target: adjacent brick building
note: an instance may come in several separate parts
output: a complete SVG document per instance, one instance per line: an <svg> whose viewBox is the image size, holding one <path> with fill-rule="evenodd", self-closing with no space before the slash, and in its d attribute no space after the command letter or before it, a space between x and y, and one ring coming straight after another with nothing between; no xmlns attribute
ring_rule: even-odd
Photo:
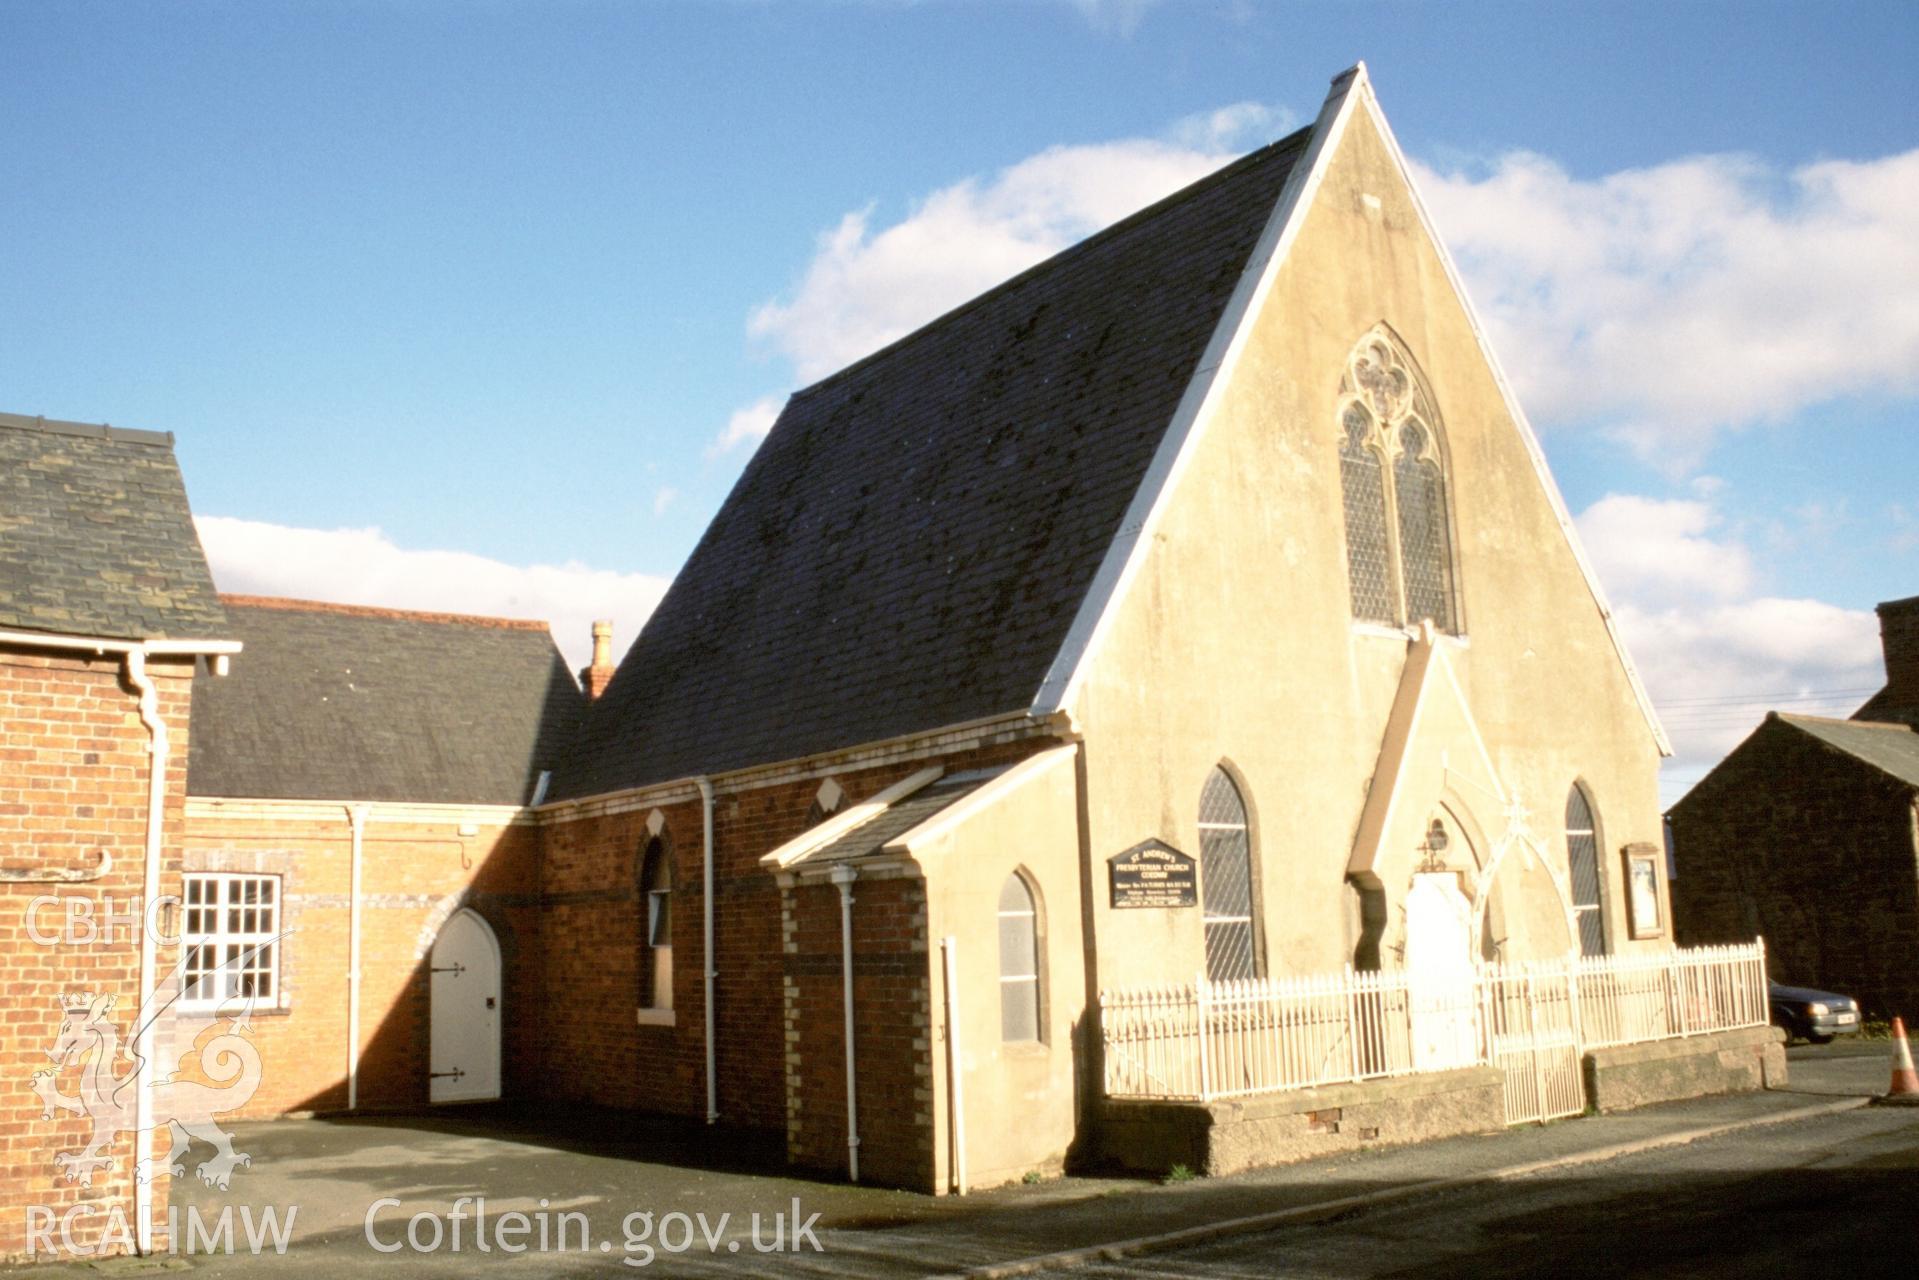
<svg viewBox="0 0 1919 1280"><path fill-rule="evenodd" d="M1679 939L1692 945L1765 936L1775 980L1853 995L1869 1016L1919 1016L1919 731L1919 596L1878 605L1888 683L1848 721L1774 712L1671 810L1676 876L1673 893Z"/></svg>
<svg viewBox="0 0 1919 1280"><path fill-rule="evenodd" d="M80 1105L90 1072L115 1085L134 1075L143 997L169 960L142 925L142 905L177 887L183 838L191 691L197 661L224 664L237 651L193 528L170 436L0 414L0 994L0 1259L23 1253L29 1213L78 1214L80 1239L119 1235L127 1246L147 1242L142 1223L158 1220L167 1206L167 1180L135 1183L134 1160L167 1144L139 1145L128 1134L141 1119L104 1100Z"/></svg>

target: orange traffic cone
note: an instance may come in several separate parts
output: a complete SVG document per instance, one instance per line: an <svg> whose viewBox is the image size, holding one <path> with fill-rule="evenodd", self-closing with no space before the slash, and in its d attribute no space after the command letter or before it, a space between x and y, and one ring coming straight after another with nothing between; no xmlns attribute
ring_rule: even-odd
<svg viewBox="0 0 1919 1280"><path fill-rule="evenodd" d="M1890 1085L1886 1097L1910 1104L1919 1104L1919 1072L1915 1072L1914 1063L1902 1018L1894 1017L1892 1025L1892 1034L1895 1046Z"/></svg>

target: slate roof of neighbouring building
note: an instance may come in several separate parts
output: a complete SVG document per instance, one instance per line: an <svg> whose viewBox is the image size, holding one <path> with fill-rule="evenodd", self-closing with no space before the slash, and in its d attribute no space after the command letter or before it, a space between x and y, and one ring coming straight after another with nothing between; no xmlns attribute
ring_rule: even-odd
<svg viewBox="0 0 1919 1280"><path fill-rule="evenodd" d="M226 622L194 527L170 435L0 413L0 628L114 639L227 639Z"/></svg>
<svg viewBox="0 0 1919 1280"><path fill-rule="evenodd" d="M1906 725L1802 716L1774 712L1772 717L1902 782L1919 787L1919 734Z"/></svg>
<svg viewBox="0 0 1919 1280"><path fill-rule="evenodd" d="M591 705L577 748L556 783L556 795L579 796L790 759L1021 710L1031 706L1309 136L1305 130L1248 156L1024 273L792 398L601 697Z"/></svg>
<svg viewBox="0 0 1919 1280"><path fill-rule="evenodd" d="M187 791L194 796L517 805L531 800L541 772L552 769L578 725L583 696L544 623L231 596L223 597L231 633L245 644L227 676L195 678Z"/></svg>

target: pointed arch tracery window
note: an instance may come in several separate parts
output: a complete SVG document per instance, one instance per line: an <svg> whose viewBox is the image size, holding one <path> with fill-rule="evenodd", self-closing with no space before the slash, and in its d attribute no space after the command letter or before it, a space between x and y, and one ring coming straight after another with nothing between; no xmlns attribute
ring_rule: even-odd
<svg viewBox="0 0 1919 1280"><path fill-rule="evenodd" d="M1358 620L1402 627L1430 618L1439 631L1457 633L1458 623L1446 476L1438 412L1411 355L1390 331L1382 325L1366 336L1351 352L1339 391L1340 467L1352 614Z"/></svg>

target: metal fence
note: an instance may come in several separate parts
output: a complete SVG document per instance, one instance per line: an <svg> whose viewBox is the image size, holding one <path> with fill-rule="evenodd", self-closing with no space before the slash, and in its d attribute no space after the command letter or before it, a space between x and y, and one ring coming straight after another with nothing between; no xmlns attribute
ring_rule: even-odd
<svg viewBox="0 0 1919 1280"><path fill-rule="evenodd" d="M1504 1069L1509 1093L1540 1114L1562 1114L1584 1103L1577 1084L1578 1056L1586 1049L1764 1025L1768 1020L1763 942L1748 945L1557 960L1533 964L1483 964L1466 973L1439 976L1409 971L1355 971L1273 979L1194 983L1103 992L1100 1003L1107 1097L1212 1100L1483 1064Z"/></svg>

